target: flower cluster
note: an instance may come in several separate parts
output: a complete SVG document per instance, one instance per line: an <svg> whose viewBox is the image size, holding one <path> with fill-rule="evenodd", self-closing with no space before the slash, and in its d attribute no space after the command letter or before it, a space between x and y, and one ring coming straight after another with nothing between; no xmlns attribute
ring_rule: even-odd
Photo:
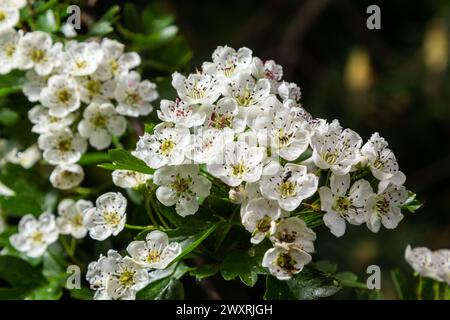
<svg viewBox="0 0 450 320"><path fill-rule="evenodd" d="M127 128L126 117L137 117L149 114L153 109L151 102L158 98L155 84L147 80L141 81L140 75L134 70L141 62L139 55L133 52L124 52L124 45L117 41L105 38L100 43L93 41L80 42L73 40L66 43L54 42L50 34L40 31L24 33L13 28L18 18L18 10L23 1L7 1L17 5L0 5L0 46L0 74L5 74L14 69L26 70L26 79L22 89L29 101L37 104L29 111L28 116L33 125L32 131L39 135L38 146L43 152L44 159L50 164L56 166L50 176L50 181L55 188L66 190L78 186L84 178L83 168L77 163L90 145L99 151L108 148L114 138L123 135Z"/></svg>
<svg viewBox="0 0 450 320"><path fill-rule="evenodd" d="M425 247L417 247L413 249L409 246L405 249L405 259L410 265L420 276L430 278L440 282L444 282L450 285L450 250L446 249L439 249L441 250L432 251Z"/></svg>
<svg viewBox="0 0 450 320"><path fill-rule="evenodd" d="M232 202L240 204L242 223L252 235L251 242L256 244L268 237L274 246L264 256L263 264L279 279L288 279L302 270L303 266L311 261L310 253L314 251L315 234L300 217L304 212L323 214L323 221L335 236L343 236L347 223L354 225L366 224L371 231L377 232L382 224L387 229L394 229L403 217L401 209L409 194L403 185L406 179L386 141L376 133L365 143L355 131L341 126L338 120L328 121L311 116L300 103L301 91L296 84L283 81L283 68L271 60L265 61L253 56L252 51L246 47L236 50L227 46L219 46L213 53L211 62L204 62L200 71L186 76L174 72L171 83L179 96L174 101L162 100L157 115L162 122L141 137L133 154L144 161L150 168L156 169L153 181L158 187L156 194L158 201L167 206L175 206L176 212L183 217L197 213L201 200L209 195L212 184L226 185Z"/></svg>

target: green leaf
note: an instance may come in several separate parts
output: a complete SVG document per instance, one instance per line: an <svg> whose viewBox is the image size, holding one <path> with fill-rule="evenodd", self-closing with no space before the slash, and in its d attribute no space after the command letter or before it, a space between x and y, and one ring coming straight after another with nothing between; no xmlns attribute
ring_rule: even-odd
<svg viewBox="0 0 450 320"><path fill-rule="evenodd" d="M108 153L104 152L92 152L84 154L78 162L78 164L83 165L89 165L101 163L110 160L110 157Z"/></svg>
<svg viewBox="0 0 450 320"><path fill-rule="evenodd" d="M145 129L144 129L146 133L152 134L156 125L152 123L146 123L145 125Z"/></svg>
<svg viewBox="0 0 450 320"><path fill-rule="evenodd" d="M59 27L59 18L56 17L54 11L52 10L47 10L46 12L38 16L37 21L37 28L41 31L52 33L58 31Z"/></svg>
<svg viewBox="0 0 450 320"><path fill-rule="evenodd" d="M187 246L177 257L177 258L172 261L171 264L175 263L179 261L196 248L213 232L214 232L219 225L223 223L224 222L217 222L211 226L204 232L197 237L196 237L194 241Z"/></svg>
<svg viewBox="0 0 450 320"><path fill-rule="evenodd" d="M348 287L353 288L366 289L367 291L367 286L365 283L358 281L358 277L354 274L351 272L343 272L335 274L335 277L339 282L342 287Z"/></svg>
<svg viewBox="0 0 450 320"><path fill-rule="evenodd" d="M229 253L225 258L220 268L221 276L226 280L231 280L239 277L242 282L248 286L253 287L256 283L258 278L258 274L266 274L265 269L261 268L262 254L257 250L254 249L250 250L235 250Z"/></svg>
<svg viewBox="0 0 450 320"><path fill-rule="evenodd" d="M143 173L148 174L153 174L155 169L148 167L144 161L132 155L128 151L121 149L111 149L108 153L112 163L106 163L98 165L99 167L110 170L129 170Z"/></svg>
<svg viewBox="0 0 450 320"><path fill-rule="evenodd" d="M139 300L179 300L184 299L184 289L181 282L178 280L188 271L188 267L182 263L180 263L164 270L157 270L152 273L164 274L165 272L169 272L169 275L161 278L159 276L153 279L151 283L145 287L145 288L138 292L136 298Z"/></svg>
<svg viewBox="0 0 450 320"><path fill-rule="evenodd" d="M399 299L402 300L406 299L407 300L413 299L417 299L415 289L413 285L414 280L408 278L402 273L397 269L393 270L391 270L390 274L397 294Z"/></svg>
<svg viewBox="0 0 450 320"><path fill-rule="evenodd" d="M82 300L92 300L94 296L93 293L93 291L86 287L82 287L79 289L73 289L69 291L70 296L75 299Z"/></svg>
<svg viewBox="0 0 450 320"><path fill-rule="evenodd" d="M16 112L8 108L1 108L0 111L0 123L1 125L10 126L16 123L19 118L19 114ZM0 94L1 96L1 92Z"/></svg>
<svg viewBox="0 0 450 320"><path fill-rule="evenodd" d="M411 192L412 191L408 191L408 198L402 206L402 209L407 211L411 213L415 213L421 206L422 208L422 203L418 200L416 198L416 194Z"/></svg>
<svg viewBox="0 0 450 320"><path fill-rule="evenodd" d="M338 282L332 277L328 276L322 272L313 268L306 266L301 272L295 275L289 280L285 281L281 281L272 276L268 276L266 282L266 291L263 299L287 299L310 300L319 299L317 298L331 296L341 289Z"/></svg>
<svg viewBox="0 0 450 320"><path fill-rule="evenodd" d="M24 260L10 256L0 256L0 278L11 285L11 288L0 288L0 298L4 298L17 299L46 284L46 281L42 274L40 269L33 266Z"/></svg>
<svg viewBox="0 0 450 320"><path fill-rule="evenodd" d="M199 280L210 277L214 275L219 271L220 267L220 265L216 264L207 264L209 265L205 265L191 269L189 272L189 274Z"/></svg>
<svg viewBox="0 0 450 320"><path fill-rule="evenodd" d="M107 34L112 32L114 30L112 26L112 24L116 22L119 18L118 14L120 10L119 6L115 5L110 8L95 24L94 23L88 33L88 36L103 36Z"/></svg>

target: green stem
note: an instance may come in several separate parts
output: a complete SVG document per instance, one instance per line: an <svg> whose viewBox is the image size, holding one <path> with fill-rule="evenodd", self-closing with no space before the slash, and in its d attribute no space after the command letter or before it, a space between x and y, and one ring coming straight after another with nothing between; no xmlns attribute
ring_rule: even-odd
<svg viewBox="0 0 450 320"><path fill-rule="evenodd" d="M141 230L156 229L151 226L137 226L135 225L125 224L125 228L135 230Z"/></svg>
<svg viewBox="0 0 450 320"><path fill-rule="evenodd" d="M418 300L422 300L422 296L423 282L422 276L419 275L419 280L417 288L417 293L416 291L417 297Z"/></svg>
<svg viewBox="0 0 450 320"><path fill-rule="evenodd" d="M328 170L327 177L326 176L325 186L327 186L329 182L331 174L331 170Z"/></svg>
<svg viewBox="0 0 450 320"><path fill-rule="evenodd" d="M440 290L440 283L438 282L434 282L433 285L434 300L439 300Z"/></svg>
<svg viewBox="0 0 450 320"><path fill-rule="evenodd" d="M157 227L159 226L154 216L153 215L153 211L152 206L150 202L151 201L151 197L148 196L146 192L144 195L145 209L152 223L155 227Z"/></svg>
<svg viewBox="0 0 450 320"><path fill-rule="evenodd" d="M72 250L72 243L70 246L69 244L66 240L64 236L60 236L59 240L68 256L74 263L79 264L77 260L74 255L74 247Z"/></svg>

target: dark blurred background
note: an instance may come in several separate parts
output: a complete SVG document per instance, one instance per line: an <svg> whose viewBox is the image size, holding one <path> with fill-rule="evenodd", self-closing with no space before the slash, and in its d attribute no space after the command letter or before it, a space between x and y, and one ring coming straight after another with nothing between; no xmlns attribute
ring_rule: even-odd
<svg viewBox="0 0 450 320"><path fill-rule="evenodd" d="M367 277L365 268L373 263L379 265L383 274L382 289L386 298L394 298L392 285L389 279L389 270L396 267L411 273L403 258L405 248L408 244L436 249L450 247L450 89L448 65L449 43L450 1L440 0L414 1L401 0L391 1L311 0L306 1L258 0L192 1L133 1L139 9L153 4L163 11L174 15L175 21L193 53L189 72L199 68L202 62L211 59L211 54L218 45L227 45L237 48L244 46L251 48L255 55L263 59L272 59L283 66L285 80L299 83L303 93L302 102L305 108L315 116L329 119L338 118L343 126L356 130L366 141L375 130L386 138L397 157L402 171L408 176L406 186L417 193L424 206L415 214L408 214L395 231L383 229L374 235L364 226L349 228L344 237L337 239L324 227L318 229L317 252L315 259L326 259L339 263L339 270L356 272L363 280ZM262 297L262 282L260 278L259 286L246 292L240 284L231 282L215 283L226 291L221 298ZM366 29L366 9L371 3L381 7L381 30ZM196 284L186 285L187 297L203 296ZM121 5L121 1L101 1L95 6L107 8L114 3ZM189 294L190 289L198 291L198 295ZM343 291L341 297L348 297Z"/></svg>

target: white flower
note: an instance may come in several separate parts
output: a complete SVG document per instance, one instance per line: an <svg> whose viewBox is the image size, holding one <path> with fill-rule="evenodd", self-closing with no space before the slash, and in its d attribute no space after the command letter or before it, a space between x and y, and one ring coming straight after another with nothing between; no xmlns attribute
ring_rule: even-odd
<svg viewBox="0 0 450 320"><path fill-rule="evenodd" d="M213 104L221 94L220 87L220 83L211 74L190 74L187 78L179 73L176 72L172 74L172 86L176 89L180 99L190 105L197 104Z"/></svg>
<svg viewBox="0 0 450 320"><path fill-rule="evenodd" d="M392 178L399 173L399 167L396 158L394 154L388 147L388 143L384 138L380 137L378 133L374 133L371 137L369 141L365 143L361 149L361 153L366 159L368 163L367 163L374 177L375 177L379 180L387 180Z"/></svg>
<svg viewBox="0 0 450 320"><path fill-rule="evenodd" d="M103 103L110 102L110 98L114 97L114 94L116 83L114 80L105 80L100 72L96 71L88 76L80 77L76 79L79 86L80 98L84 103L96 102L97 103Z"/></svg>
<svg viewBox="0 0 450 320"><path fill-rule="evenodd" d="M438 268L433 258L433 254L428 248L424 247L419 247L412 249L410 245L408 245L405 251L405 259L415 271L419 274L424 277L428 277L436 280L441 282L441 278L438 275Z"/></svg>
<svg viewBox="0 0 450 320"><path fill-rule="evenodd" d="M149 281L149 276L147 271L139 264L129 257L121 257L115 250L109 250L107 256L100 256L99 260L89 263L88 270L86 277L89 282L92 289L96 290L94 298L97 300L134 300L137 292L145 287Z"/></svg>
<svg viewBox="0 0 450 320"><path fill-rule="evenodd" d="M251 65L252 59L252 51L245 47L240 48L237 52L233 48L226 46L218 46L216 50L213 52L212 57L213 62L204 62L202 66L203 72L209 74L215 74L224 77L228 78L241 73L242 72L248 72Z"/></svg>
<svg viewBox="0 0 450 320"><path fill-rule="evenodd" d="M49 75L45 76L41 76L37 74L34 70L30 70L26 72L26 79L23 85L23 92L30 102L35 102L39 100L40 98L42 89L46 87L47 85L48 78L50 77Z"/></svg>
<svg viewBox="0 0 450 320"><path fill-rule="evenodd" d="M312 258L308 253L302 250L292 249L287 249L280 247L275 247L268 250L263 257L262 266L268 268L271 274L275 276L279 280L289 280L293 275L298 273L302 271L304 266L310 262Z"/></svg>
<svg viewBox="0 0 450 320"><path fill-rule="evenodd" d="M365 220L363 208L369 196L373 194L373 191L368 181L362 179L357 181L350 187L350 174L339 176L332 173L330 181L330 188L326 186L319 188L320 199L321 203L321 209L326 212L323 218L325 224L331 231L331 233L338 237L342 236L345 232L346 226L345 221L347 221L351 224L356 225L362 224Z"/></svg>
<svg viewBox="0 0 450 320"><path fill-rule="evenodd" d="M26 169L33 167L35 163L41 159L41 153L38 148L37 145L33 144L33 145L29 147L23 151L18 151L17 148L12 149L6 156L6 160L11 163L19 165Z"/></svg>
<svg viewBox="0 0 450 320"><path fill-rule="evenodd" d="M272 201L261 198L257 198L249 201L246 205L242 220L242 224L248 231L252 233L251 243L257 244L264 240L265 237L274 233L276 225L275 221L280 217L281 211L276 201Z"/></svg>
<svg viewBox="0 0 450 320"><path fill-rule="evenodd" d="M125 118L117 113L113 105L109 103L100 104L92 103L84 110L83 119L78 125L78 130L81 137L89 139L89 144L99 150L105 149L111 144L112 136L120 136L125 132L127 123Z"/></svg>
<svg viewBox="0 0 450 320"><path fill-rule="evenodd" d="M221 130L228 128L237 133L244 131L246 126L245 116L245 112L240 112L237 104L234 99L225 97L221 99L217 102L217 105L213 105L208 108L208 116L207 120L205 124L208 128L212 128L216 129Z"/></svg>
<svg viewBox="0 0 450 320"><path fill-rule="evenodd" d="M270 82L266 79L260 79L256 81L251 75L247 74L239 74L234 78L230 79L229 83L226 84L225 89L225 95L233 98L237 102L238 106L242 112L246 113L248 109L257 106L261 106L265 100L269 97L270 93Z"/></svg>
<svg viewBox="0 0 450 320"><path fill-rule="evenodd" d="M205 198L210 194L211 182L205 177L199 174L199 168L195 165L182 165L180 166L166 166L155 171L153 182L160 186L156 191L156 197L163 205L168 206L176 205L175 209L178 214L183 217L197 213L199 207L198 198L201 197Z"/></svg>
<svg viewBox="0 0 450 320"><path fill-rule="evenodd" d="M103 51L98 43L92 41L90 42L85 42L71 41L66 44L65 49L60 58L64 63L63 64L64 69L70 74L74 76L84 76L89 75L95 72L99 64L103 58Z"/></svg>
<svg viewBox="0 0 450 320"><path fill-rule="evenodd" d="M282 247L287 250L292 248L306 252L311 253L314 251L314 246L313 242L316 240L316 236L315 232L311 229L307 227L306 223L301 219L297 217L293 216L282 220L282 221L277 224L275 230L271 236L271 240L275 247Z"/></svg>
<svg viewBox="0 0 450 320"><path fill-rule="evenodd" d="M0 195L3 196L8 197L13 196L16 194L14 190L11 189L0 181ZM0 217L0 233L3 231L1 227L3 222L1 215Z"/></svg>
<svg viewBox="0 0 450 320"><path fill-rule="evenodd" d="M77 36L77 33L73 25L69 23L64 23L61 27L61 31L67 39L68 38L72 38Z"/></svg>
<svg viewBox="0 0 450 320"><path fill-rule="evenodd" d="M100 196L96 201L96 206L85 211L84 223L89 232L90 237L96 240L102 241L112 235L115 236L121 232L125 226L127 199L120 193L109 192Z"/></svg>
<svg viewBox="0 0 450 320"><path fill-rule="evenodd" d="M37 220L33 215L29 214L22 217L18 226L18 232L10 237L10 242L13 247L19 251L23 252L30 257L39 257L43 255L49 245L53 243L57 240L58 236L54 215L47 213L42 213Z"/></svg>
<svg viewBox="0 0 450 320"><path fill-rule="evenodd" d="M62 49L61 43L56 43L54 46L50 35L41 31L35 31L33 32L28 32L20 39L18 47L19 57L19 65L21 69L29 69L34 68L37 74L41 76L49 75L52 71L60 62L59 56Z"/></svg>
<svg viewBox="0 0 450 320"><path fill-rule="evenodd" d="M18 8L12 6L7 3L1 3L4 1L0 2L0 32L4 30L10 29L14 27L19 21L20 15Z"/></svg>
<svg viewBox="0 0 450 320"><path fill-rule="evenodd" d="M80 165L76 164L62 164L64 165L59 165L55 167L50 176L50 181L53 187L62 190L68 190L78 186L82 182L84 178L84 173L83 169Z"/></svg>
<svg viewBox="0 0 450 320"><path fill-rule="evenodd" d="M373 232L378 232L378 231L382 223L386 229L395 229L404 216L401 212L401 205L408 199L408 193L404 186L397 186L393 184L390 184L383 189L380 184L378 188L378 194L374 194L368 197L364 207L364 210L366 214L366 223L368 228Z"/></svg>
<svg viewBox="0 0 450 320"><path fill-rule="evenodd" d="M53 165L76 163L81 158L82 154L86 152L87 146L86 140L82 139L78 134L74 134L70 129L66 128L61 130L47 133L39 136L38 141L39 148L44 151L43 154L44 159Z"/></svg>
<svg viewBox="0 0 450 320"><path fill-rule="evenodd" d="M188 129L183 127L175 127L174 124L168 123L161 123L155 126L153 134L145 133L138 141L134 155L143 160L149 166L156 169L166 165L179 165L184 161L186 149L190 141L190 134Z"/></svg>
<svg viewBox="0 0 450 320"><path fill-rule="evenodd" d="M17 49L19 40L22 36L22 31L17 31L13 29L7 29L0 32L0 74L7 74L13 69L18 67L18 51Z"/></svg>
<svg viewBox="0 0 450 320"><path fill-rule="evenodd" d="M252 75L256 77L257 79L262 78L267 78L275 83L281 80L283 76L283 69L281 65L276 64L274 60L267 60L263 62L259 57L253 57L253 64Z"/></svg>
<svg viewBox="0 0 450 320"><path fill-rule="evenodd" d="M140 75L134 71L129 72L131 73L118 75L114 96L118 103L117 110L120 114L133 117L137 117L141 115L148 115L153 110L153 106L150 103L158 98L158 94L156 90L156 85L148 80L140 81L141 79Z"/></svg>
<svg viewBox="0 0 450 320"><path fill-rule="evenodd" d="M146 183L147 180L152 179L152 177L154 176L145 174L138 172L127 170L114 170L112 173L112 177L113 183L117 186L124 188L134 188Z"/></svg>
<svg viewBox="0 0 450 320"><path fill-rule="evenodd" d="M280 97L281 97L283 101L291 100L295 101L299 101L301 97L301 90L298 86L298 85L294 83L289 83L284 81L279 85L278 89L278 93Z"/></svg>
<svg viewBox="0 0 450 320"><path fill-rule="evenodd" d="M204 111L200 109L200 106L192 105L178 99L175 102L167 100L161 100L160 106L160 110L157 110L157 114L159 119L166 122L171 122L177 125L182 126L189 128L202 125L205 121L206 115Z"/></svg>
<svg viewBox="0 0 450 320"><path fill-rule="evenodd" d="M271 154L279 155L280 157L289 161L294 161L305 151L309 145L310 137L308 131L302 127L304 123L297 118L295 118L292 109L284 108L280 108L270 117L259 117L255 120L254 127L258 134L258 140L262 146L268 146L271 150Z"/></svg>
<svg viewBox="0 0 450 320"><path fill-rule="evenodd" d="M337 120L334 120L328 127L326 131L316 131L311 138L311 146L313 149L313 160L317 167L321 169L330 169L334 174L341 175L348 173L351 170L352 166L358 163L360 159L360 149L362 142L361 137L355 132L349 129L342 130L342 128Z"/></svg>
<svg viewBox="0 0 450 320"><path fill-rule="evenodd" d="M156 230L147 234L145 241L133 241L128 245L127 250L129 254L136 262L140 263L143 267L157 269L165 269L182 251L181 245L176 242L169 243L169 239L166 233Z"/></svg>
<svg viewBox="0 0 450 320"><path fill-rule="evenodd" d="M281 208L287 211L293 211L300 205L303 200L310 197L316 192L318 184L318 178L313 174L308 174L306 166L294 164L287 164L284 168L280 167L276 173L272 175L263 175L260 184L260 189L263 196L270 200L277 200Z"/></svg>
<svg viewBox="0 0 450 320"><path fill-rule="evenodd" d="M81 199L81 200L76 201L72 199L64 199L59 203L58 208L58 215L59 215L56 219L56 223L60 234L70 234L75 238L79 239L83 238L88 233L83 221L84 219L85 210L93 207L92 202Z"/></svg>
<svg viewBox="0 0 450 320"><path fill-rule="evenodd" d="M196 163L208 163L212 161L212 159L222 153L224 146L228 143L233 141L234 135L231 130L226 130L208 129L204 130L201 128L195 132L195 134L191 135L191 141L188 147L188 151L185 155L190 159L191 159Z"/></svg>
<svg viewBox="0 0 450 320"><path fill-rule="evenodd" d="M76 81L69 76L60 74L58 75L51 76L48 81L47 86L43 88L40 94L40 101L44 106L49 108L50 115L58 117L64 117L76 110L80 107L80 96Z"/></svg>
<svg viewBox="0 0 450 320"><path fill-rule="evenodd" d="M33 123L32 132L36 133L41 134L47 133L53 131L58 131L70 126L74 122L75 116L73 113L71 113L64 117L56 117L49 114L49 109L44 107L41 105L37 105L28 111L28 117L31 123Z"/></svg>
<svg viewBox="0 0 450 320"><path fill-rule="evenodd" d="M134 52L130 52L124 53L124 45L117 41L106 38L105 37L102 41L101 45L104 55L102 63L99 65L98 70L106 79L110 79L122 74L127 73L132 69L138 66L142 62L138 54Z"/></svg>
<svg viewBox="0 0 450 320"><path fill-rule="evenodd" d="M226 143L224 152L219 154L211 160L207 167L209 172L220 179L225 183L232 187L237 186L244 181L250 182L254 182L260 179L262 172L262 162L265 156L265 148L252 146L245 142L241 141Z"/></svg>
<svg viewBox="0 0 450 320"><path fill-rule="evenodd" d="M434 251L433 256L434 263L436 264L437 270L437 274L440 279L448 284L450 284L450 250L446 249L439 249L441 250Z"/></svg>

